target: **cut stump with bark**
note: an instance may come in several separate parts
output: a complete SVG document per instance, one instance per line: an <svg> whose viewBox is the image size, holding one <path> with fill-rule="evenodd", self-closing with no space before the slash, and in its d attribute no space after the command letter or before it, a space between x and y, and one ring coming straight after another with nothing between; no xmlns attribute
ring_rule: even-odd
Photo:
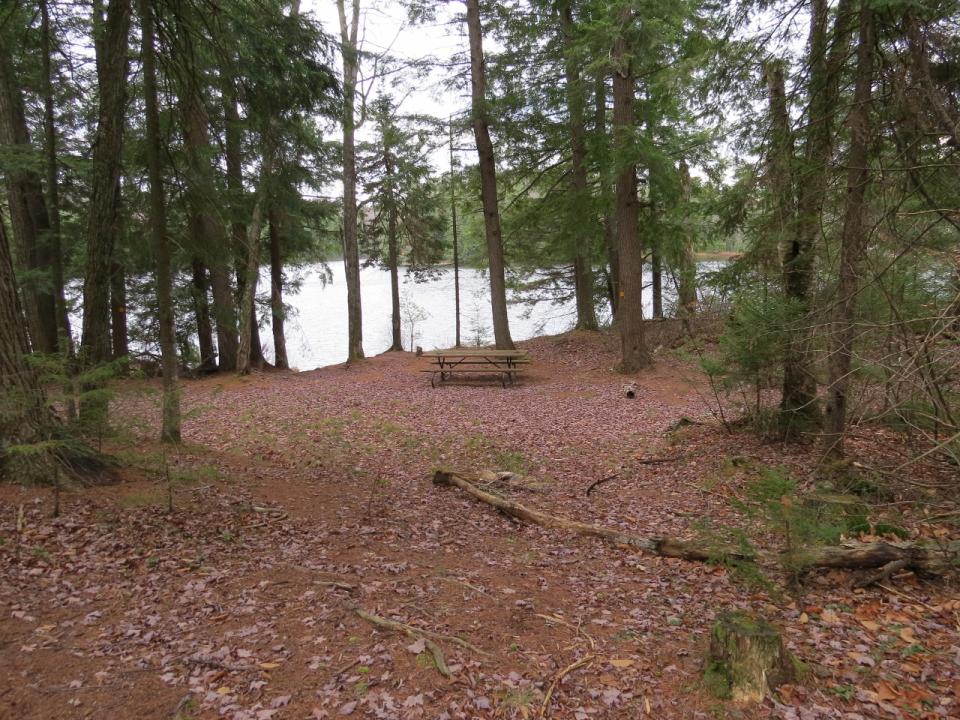
<svg viewBox="0 0 960 720"><path fill-rule="evenodd" d="M704 679L709 690L719 697L742 701L760 702L770 692L782 684L794 680L797 674L796 662L785 648L779 632L772 624L760 617L744 612L723 613L713 626Z"/></svg>

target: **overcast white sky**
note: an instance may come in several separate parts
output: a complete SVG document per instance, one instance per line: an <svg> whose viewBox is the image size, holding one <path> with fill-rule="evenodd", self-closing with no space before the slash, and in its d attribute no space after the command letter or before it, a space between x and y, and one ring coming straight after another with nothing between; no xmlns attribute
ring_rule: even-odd
<svg viewBox="0 0 960 720"><path fill-rule="evenodd" d="M410 26L404 6L394 0L361 0L360 36L363 50L370 53L389 52L392 56L401 60L416 61L431 58L446 63L455 53L465 51L467 41L462 23L449 23L455 12L463 12L462 3L453 3L437 24ZM442 80L450 75L448 70L438 68L431 77L408 83L403 87L391 89L389 79L377 80L370 95L371 100L380 91L390 91L395 98L402 99L401 112L431 115L442 119L464 112L468 106L469 96L446 90L442 85ZM339 41L340 31L336 0L302 0L301 12L310 14L321 22L328 33ZM448 149L444 147L434 153L433 162L438 170L445 171L449 164ZM410 73L399 72L394 79L409 79ZM369 136L362 127L357 133L361 138ZM349 22L350 0L346 0ZM467 135L459 145L466 145ZM336 59L339 68L339 55Z"/></svg>

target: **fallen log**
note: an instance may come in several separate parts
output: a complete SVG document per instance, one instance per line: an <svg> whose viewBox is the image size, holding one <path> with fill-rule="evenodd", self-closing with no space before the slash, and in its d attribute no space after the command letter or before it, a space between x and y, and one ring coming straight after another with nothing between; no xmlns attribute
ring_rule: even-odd
<svg viewBox="0 0 960 720"><path fill-rule="evenodd" d="M616 545L626 545L650 554L696 561L708 561L722 559L746 559L740 550L726 549L716 550L702 547L688 542L659 537L644 537L551 515L530 509L520 504L497 496L480 489L465 477L456 473L439 470L433 476L433 484L456 486L476 498L519 520L548 528L571 531L583 535L595 537Z"/></svg>
<svg viewBox="0 0 960 720"><path fill-rule="evenodd" d="M898 568L908 569L925 575L940 575L950 569L960 568L960 540L942 545L922 541L891 543L886 542L850 543L838 546L814 546L786 555L762 554L754 557L737 548L704 546L695 542L655 536L640 536L544 513L479 489L466 475L450 471L437 470L432 478L435 485L455 486L477 499L518 520L546 528L564 530L601 539L612 544L630 546L648 554L700 562L750 562L759 559L780 563L797 571L806 571L818 568L834 568L855 570L883 568L895 562Z"/></svg>
<svg viewBox="0 0 960 720"><path fill-rule="evenodd" d="M785 556L785 562L800 569L821 568L830 568L855 570L860 569L890 568L890 571L908 569L923 575L941 575L951 569L960 568L960 540L940 545L928 542L903 542L848 543L837 546L822 546L807 548L795 553ZM884 579L882 574L875 579Z"/></svg>

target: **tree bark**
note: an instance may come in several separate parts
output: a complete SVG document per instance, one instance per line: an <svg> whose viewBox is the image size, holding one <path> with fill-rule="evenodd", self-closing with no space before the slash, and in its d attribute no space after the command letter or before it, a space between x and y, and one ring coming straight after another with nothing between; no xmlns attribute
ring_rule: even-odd
<svg viewBox="0 0 960 720"><path fill-rule="evenodd" d="M900 563L901 567L932 576L943 574L956 567L960 556L960 540L942 544L929 541L898 543L849 543L844 545L804 547L792 554L780 555L746 553L741 548L678 540L672 538L639 536L603 526L598 526L543 513L477 487L476 480L458 472L438 470L433 475L433 485L453 486L509 516L541 527L568 531L602 540L614 545L625 545L653 555L705 562L733 561L748 562L760 559L770 562L778 561L805 571L818 568L865 569L883 568L894 562Z"/></svg>
<svg viewBox="0 0 960 720"><path fill-rule="evenodd" d="M697 288L696 263L693 246L694 238L694 233L686 228L682 228L680 259L678 270L678 309L681 317L689 316L695 313L698 305ZM681 160L678 166L678 171L682 202L689 202L691 198L691 181L689 167L685 161Z"/></svg>
<svg viewBox="0 0 960 720"><path fill-rule="evenodd" d="M869 165L869 147L872 135L870 104L872 91L874 56L874 17L868 0L861 0L854 95L849 117L851 136L847 160L847 190L842 237L839 277L831 326L832 350L829 366L829 393L826 411L824 439L829 456L838 457L843 455L847 415L847 395L851 370L857 301L859 264L866 246L867 235L864 226L866 204L865 195L871 176Z"/></svg>
<svg viewBox="0 0 960 720"><path fill-rule="evenodd" d="M271 277L271 324L274 348L274 366L280 369L289 369L289 364L287 355L284 326L284 310L282 294L283 282L282 248L283 242L283 235L281 213L277 208L271 206L268 216L270 243Z"/></svg>
<svg viewBox="0 0 960 720"><path fill-rule="evenodd" d="M31 347L35 352L52 353L57 351L57 319L54 295L50 290L49 278L44 277L50 270L53 260L50 251L50 222L43 194L41 178L29 163L33 149L26 120L24 101L8 46L0 47L0 144L6 145L16 155L5 169L12 232L16 247L16 262L22 274L21 291Z"/></svg>
<svg viewBox="0 0 960 720"><path fill-rule="evenodd" d="M350 21L348 25L344 0L337 0L341 35L341 48L343 71L343 156L342 160L343 202L343 249L348 301L348 360L362 359L364 355L362 340L362 312L360 286L359 250L357 232L357 210L356 189L357 179L355 137L356 123L355 108L359 62L358 53L359 0L352 0Z"/></svg>
<svg viewBox="0 0 960 720"><path fill-rule="evenodd" d="M797 226L797 205L793 173L794 147L786 95L784 70L782 61L768 61L764 69L767 91L771 129L767 157L767 175L773 200L774 227L782 252L782 267L785 296L796 304L797 317L802 322L806 322L811 265L811 247L801 242ZM795 328L789 335L784 352L784 370L782 390L780 428L782 437L787 440L794 440L816 423L816 382L809 365L808 339L806 328ZM815 0L815 5L823 1Z"/></svg>
<svg viewBox="0 0 960 720"><path fill-rule="evenodd" d="M265 138L257 199L252 213L250 225L246 229L242 252L243 258L241 271L237 274L243 278L242 284L238 283L241 291L240 314L240 337L238 355L238 373L248 374L252 368L263 365L255 303L257 286L259 278L260 252L264 197L269 180L272 173L273 151L270 140Z"/></svg>
<svg viewBox="0 0 960 720"><path fill-rule="evenodd" d="M172 294L172 262L166 224L165 198L160 155L161 142L158 101L153 6L154 0L138 0L142 35L143 84L146 126L145 140L149 186L149 208L150 232L156 265L156 286L158 309L159 338L163 379L161 442L179 443L181 439L180 405L177 384L178 363Z"/></svg>
<svg viewBox="0 0 960 720"><path fill-rule="evenodd" d="M653 239L651 243L651 266L652 288L652 316L657 319L663 319L664 315L663 308L663 283L662 256L659 239Z"/></svg>
<svg viewBox="0 0 960 720"><path fill-rule="evenodd" d="M228 188L232 199L234 219L231 225L232 245L236 260L237 290L239 301L239 333L236 370L242 374L248 374L252 368L262 368L264 364L255 303L259 269L259 246L262 227L262 200L258 198L254 206L250 228L241 219L241 202L244 192L242 174L242 127L237 105L236 90L231 79L225 79L223 90L225 105L225 150ZM261 189L264 178L269 176L270 172L262 173L269 163L265 153L261 170ZM250 261L255 263L251 273Z"/></svg>
<svg viewBox="0 0 960 720"><path fill-rule="evenodd" d="M6 447L12 445L39 442L47 438L50 425L53 421L52 414L48 407L35 370L26 359L30 349L12 261L11 251L6 232L4 220L0 216L0 477L4 474Z"/></svg>
<svg viewBox="0 0 960 720"><path fill-rule="evenodd" d="M741 611L723 613L713 625L705 675L706 684L718 696L736 701L759 702L781 685L796 678L796 668L777 629L763 618Z"/></svg>
<svg viewBox="0 0 960 720"><path fill-rule="evenodd" d="M620 19L622 27L613 44L612 59L614 67L613 84L614 110L614 136L619 168L616 185L616 228L620 270L617 320L621 341L621 372L632 373L650 365L651 359L644 340L642 298L642 250L639 237L636 163L631 159L625 159L632 154L632 136L635 126L634 106L635 80L631 65L629 45L625 33L633 19L630 10L625 9Z"/></svg>
<svg viewBox="0 0 960 720"><path fill-rule="evenodd" d="M610 209L612 202L608 178L609 172L608 138L606 128L607 99L606 80L602 71L598 69L595 81L595 133L600 137L597 143L599 156L597 172L599 188L598 192L602 208L602 232L608 260L607 280L609 299L613 321L616 321L619 302L620 274L620 265L615 226Z"/></svg>
<svg viewBox="0 0 960 720"><path fill-rule="evenodd" d="M87 236L87 252L83 294L83 324L81 344L82 361L87 365L109 361L111 354L109 293L114 231L117 212L126 101L128 58L127 45L132 11L130 0L111 0L97 47L98 82L100 93L98 122L93 149L93 172Z"/></svg>
<svg viewBox="0 0 960 720"><path fill-rule="evenodd" d="M799 318L804 321L810 309L814 258L832 154L834 118L839 98L839 78L847 54L852 0L841 0L837 7L832 36L828 39L829 8L826 0L813 0L809 38L809 95L806 143L802 169L792 180L796 195L795 217L789 235L784 238L782 258L784 293L795 303ZM822 424L809 328L799 327L791 335L785 349L780 426L784 439L794 439L804 430L818 427ZM781 126L788 120L778 120Z"/></svg>
<svg viewBox="0 0 960 720"><path fill-rule="evenodd" d="M209 119L206 106L196 85L196 77L183 79L180 100L180 110L187 161L186 187L194 249L202 253L204 261L209 270L213 301L213 318L216 324L217 344L217 368L226 371L236 371L238 344L236 303L231 282L231 260L233 255L221 213L217 206L219 196L210 163Z"/></svg>
<svg viewBox="0 0 960 720"><path fill-rule="evenodd" d="M577 328L594 331L598 328L593 293L592 244L593 239L592 224L586 219L591 216L587 209L589 201L587 171L587 157L585 119L585 90L579 70L580 60L574 50L574 36L575 28L572 8L569 2L561 8L561 28L566 56L565 63L566 96L572 157L571 174L574 214L573 220L576 236L574 240L574 282L577 316Z"/></svg>
<svg viewBox="0 0 960 720"><path fill-rule="evenodd" d="M394 175L393 160L389 148L385 148L385 181L388 188L388 267L391 281L392 337L391 351L402 351L400 294L399 289L399 256L398 215L397 200L393 191L394 185L393 173Z"/></svg>
<svg viewBox="0 0 960 720"><path fill-rule="evenodd" d="M54 105L52 59L53 45L47 0L40 0L41 20L42 83L44 107L44 145L47 189L46 202L49 217L50 229L47 245L51 261L51 269L57 331L57 349L67 357L73 356L73 341L65 296L58 171L56 120Z"/></svg>
<svg viewBox="0 0 960 720"><path fill-rule="evenodd" d="M481 186L481 192L488 257L494 332L496 347L500 349L513 349L514 345L510 334L506 300L504 252L498 202L495 154L489 131L489 122L485 93L486 85L479 0L466 0L471 67L471 103L473 126L478 154Z"/></svg>
<svg viewBox="0 0 960 720"><path fill-rule="evenodd" d="M566 530L583 535L595 537L615 545L626 545L640 550L649 554L698 561L709 561L717 556L691 543L664 538L638 536L612 529L571 520L530 509L520 504L486 492L477 487L474 483L457 473L437 470L432 478L435 485L448 485L457 487L479 500L492 506L511 517L547 528Z"/></svg>
<svg viewBox="0 0 960 720"><path fill-rule="evenodd" d="M126 306L127 302L126 295L126 275L124 265L115 258L111 263L110 286L111 345L113 359L125 358L129 353L127 315Z"/></svg>
<svg viewBox="0 0 960 720"><path fill-rule="evenodd" d="M450 193L452 228L453 254L455 305L455 347L461 347L460 283L459 272L459 249L457 219L454 150L453 120L451 115L449 122L450 177Z"/></svg>
<svg viewBox="0 0 960 720"><path fill-rule="evenodd" d="M200 361L197 370L203 375L217 371L216 356L213 339L213 332L208 295L207 269L202 259L198 256L194 256L191 263L192 273L192 291L197 330Z"/></svg>

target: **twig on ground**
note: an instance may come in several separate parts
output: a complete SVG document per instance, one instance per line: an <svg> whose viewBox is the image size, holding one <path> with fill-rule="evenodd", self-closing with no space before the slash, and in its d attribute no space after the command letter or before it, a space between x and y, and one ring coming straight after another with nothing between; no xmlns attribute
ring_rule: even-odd
<svg viewBox="0 0 960 720"><path fill-rule="evenodd" d="M595 481L587 488L586 493L587 496L590 496L593 490L601 484L615 479L619 477L619 473L614 473L599 479Z"/></svg>
<svg viewBox="0 0 960 720"><path fill-rule="evenodd" d="M921 605L929 610L934 611L935 609L930 605L920 599L879 582L875 582L877 587L900 597Z"/></svg>
<svg viewBox="0 0 960 720"><path fill-rule="evenodd" d="M332 679L336 679L352 668L357 665L361 662L360 658L357 658L342 667L335 672Z"/></svg>
<svg viewBox="0 0 960 720"><path fill-rule="evenodd" d="M439 580L462 586L480 594L490 597L490 594L483 589L479 587L455 578L444 577L440 577Z"/></svg>
<svg viewBox="0 0 960 720"><path fill-rule="evenodd" d="M565 626L572 630L579 636L586 638L590 645L591 649L595 649L595 641L591 636L582 630L580 626L576 626L562 618L552 615L548 615L537 613L535 613L536 616L550 622Z"/></svg>
<svg viewBox="0 0 960 720"><path fill-rule="evenodd" d="M567 675L577 669L591 663L595 659L595 655L588 655L583 658L571 664L559 671L555 674L545 696L539 712L539 718L545 718L554 692L557 686L563 679Z"/></svg>
<svg viewBox="0 0 960 720"><path fill-rule="evenodd" d="M447 666L441 648L433 640L452 643L481 655L489 654L474 645L460 638L453 636L444 635L396 621L368 612L356 606L350 606L351 610L361 618L379 627L400 632L418 640L422 638L425 647L433 657L438 671L445 677L451 677L452 674Z"/></svg>

